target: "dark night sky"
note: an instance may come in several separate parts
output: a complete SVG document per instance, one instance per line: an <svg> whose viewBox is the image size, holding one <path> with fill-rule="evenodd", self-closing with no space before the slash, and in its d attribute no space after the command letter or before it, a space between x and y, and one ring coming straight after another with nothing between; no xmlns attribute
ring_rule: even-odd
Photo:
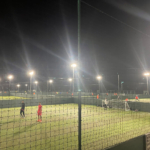
<svg viewBox="0 0 150 150"><path fill-rule="evenodd" d="M77 60L77 0L58 0L52 1L48 0L40 1L6 1L5 3L1 3L0 30L0 67L1 71L0 74L6 74L10 73L17 74L20 76L26 73L30 68L35 69L38 73L39 77L47 76L66 77L70 77L71 73L70 64L73 60ZM81 42L82 69L85 76L92 77L94 78L97 74L103 74L107 80L112 80L111 77L117 78L116 74L119 72L122 76L123 80L128 79L130 75L134 78L142 78L142 73L149 68L150 63L149 59L150 53L150 27L150 9L149 11L150 3L145 0L141 1L135 0L130 1L126 0L103 1L97 0L83 0L87 3L115 18L125 23L126 24L121 23L110 17L83 3L81 6ZM127 25L134 27L136 30L129 27Z"/></svg>

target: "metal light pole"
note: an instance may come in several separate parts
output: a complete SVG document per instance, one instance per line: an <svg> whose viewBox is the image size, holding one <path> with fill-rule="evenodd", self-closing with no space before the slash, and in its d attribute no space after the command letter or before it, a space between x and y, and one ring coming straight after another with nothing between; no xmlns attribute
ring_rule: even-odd
<svg viewBox="0 0 150 150"><path fill-rule="evenodd" d="M35 81L36 87L36 93L37 91L37 87L38 81Z"/></svg>
<svg viewBox="0 0 150 150"><path fill-rule="evenodd" d="M31 93L31 87L32 81L32 77L34 73L34 71L30 71L29 73L30 77L30 95Z"/></svg>
<svg viewBox="0 0 150 150"><path fill-rule="evenodd" d="M150 74L150 73L144 73L145 77L146 75L147 81L147 92L149 95L149 88L148 81L148 77Z"/></svg>
<svg viewBox="0 0 150 150"><path fill-rule="evenodd" d="M39 81L35 81L36 86L36 90L37 100L38 98L38 84L37 86L38 82Z"/></svg>
<svg viewBox="0 0 150 150"><path fill-rule="evenodd" d="M26 91L28 91L28 84L25 84L26 88Z"/></svg>
<svg viewBox="0 0 150 150"><path fill-rule="evenodd" d="M70 78L68 79L70 83L70 92L71 90L71 85L72 79Z"/></svg>
<svg viewBox="0 0 150 150"><path fill-rule="evenodd" d="M48 79L47 81L47 96L48 94Z"/></svg>
<svg viewBox="0 0 150 150"><path fill-rule="evenodd" d="M19 89L20 85L19 84L17 85L18 89L18 93L19 93Z"/></svg>
<svg viewBox="0 0 150 150"><path fill-rule="evenodd" d="M80 59L81 55L80 52L81 54L80 49L80 42L81 44L80 37L80 26L81 12L81 0L78 0L78 89L79 93L78 98L78 149L80 150L82 149L81 144L81 139L82 141L81 136L81 91L79 91L80 89L80 67L81 69L80 63Z"/></svg>
<svg viewBox="0 0 150 150"><path fill-rule="evenodd" d="M119 93L119 73L118 75L118 95Z"/></svg>
<svg viewBox="0 0 150 150"><path fill-rule="evenodd" d="M74 66L73 68L73 94L74 92Z"/></svg>
<svg viewBox="0 0 150 150"><path fill-rule="evenodd" d="M99 81L99 94L100 92L100 79Z"/></svg>
<svg viewBox="0 0 150 150"><path fill-rule="evenodd" d="M32 74L30 77L30 95L31 93L31 86Z"/></svg>
<svg viewBox="0 0 150 150"><path fill-rule="evenodd" d="M148 75L147 77L147 91L149 95L149 93L148 82Z"/></svg>
<svg viewBox="0 0 150 150"><path fill-rule="evenodd" d="M73 88L72 91L74 94L74 69L77 65L76 64L72 64L71 66L73 69L73 86L72 84Z"/></svg>
<svg viewBox="0 0 150 150"><path fill-rule="evenodd" d="M50 82L51 86L50 87L50 92L52 90L52 86L53 80L48 81Z"/></svg>
<svg viewBox="0 0 150 150"><path fill-rule="evenodd" d="M99 82L99 94L100 92L100 80L103 78L101 76L97 76L97 78Z"/></svg>
<svg viewBox="0 0 150 150"><path fill-rule="evenodd" d="M14 77L11 75L8 76L9 82L9 96L10 94L11 83L11 79Z"/></svg>

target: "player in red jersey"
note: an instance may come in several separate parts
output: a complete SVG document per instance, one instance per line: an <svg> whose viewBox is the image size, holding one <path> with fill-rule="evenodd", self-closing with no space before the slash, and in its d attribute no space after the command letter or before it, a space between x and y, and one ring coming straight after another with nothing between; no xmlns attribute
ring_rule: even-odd
<svg viewBox="0 0 150 150"><path fill-rule="evenodd" d="M37 115L38 113L38 122L42 122L42 107L41 103L39 103L38 108Z"/></svg>
<svg viewBox="0 0 150 150"><path fill-rule="evenodd" d="M136 95L135 100L139 101L139 99L138 95Z"/></svg>

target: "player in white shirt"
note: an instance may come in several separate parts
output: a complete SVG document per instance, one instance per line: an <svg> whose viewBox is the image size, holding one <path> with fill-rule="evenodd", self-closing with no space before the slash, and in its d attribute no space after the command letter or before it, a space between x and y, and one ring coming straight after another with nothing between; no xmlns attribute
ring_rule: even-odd
<svg viewBox="0 0 150 150"><path fill-rule="evenodd" d="M104 111L106 109L107 111L107 106L108 102L106 98L105 97L104 106Z"/></svg>

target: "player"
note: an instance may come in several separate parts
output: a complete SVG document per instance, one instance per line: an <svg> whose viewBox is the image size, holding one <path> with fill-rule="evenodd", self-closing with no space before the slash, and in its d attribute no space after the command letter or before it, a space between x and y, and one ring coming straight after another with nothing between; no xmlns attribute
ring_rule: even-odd
<svg viewBox="0 0 150 150"><path fill-rule="evenodd" d="M107 103L108 103L106 98L105 97L104 106L104 111L106 109L107 111Z"/></svg>
<svg viewBox="0 0 150 150"><path fill-rule="evenodd" d="M136 95L135 100L139 101L139 99L138 95Z"/></svg>
<svg viewBox="0 0 150 150"><path fill-rule="evenodd" d="M41 103L39 103L38 108L37 115L38 113L38 121L36 122L42 122L42 107Z"/></svg>
<svg viewBox="0 0 150 150"><path fill-rule="evenodd" d="M24 109L25 111L25 105L24 101L22 101L22 105L20 111L20 116L24 118L25 116ZM22 114L23 114L23 115L22 116Z"/></svg>
<svg viewBox="0 0 150 150"><path fill-rule="evenodd" d="M125 101L128 101L128 98L126 98Z"/></svg>

